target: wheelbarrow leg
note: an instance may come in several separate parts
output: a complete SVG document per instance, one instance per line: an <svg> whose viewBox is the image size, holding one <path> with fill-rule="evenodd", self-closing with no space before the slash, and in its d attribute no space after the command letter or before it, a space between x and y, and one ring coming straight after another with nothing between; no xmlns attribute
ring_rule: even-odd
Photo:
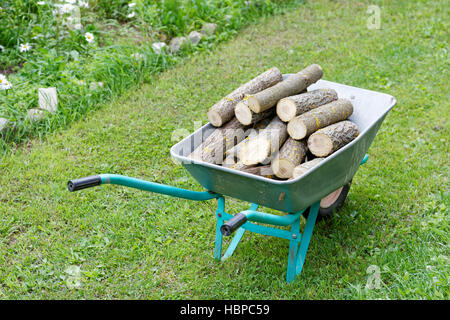
<svg viewBox="0 0 450 320"><path fill-rule="evenodd" d="M290 240L289 253L286 281L289 283L293 281L297 275L301 273L312 234L319 210L320 202L318 202L310 207L310 213L306 222L305 229L304 227L303 237L300 232L300 219L291 224L292 239ZM300 249L298 247L300 243Z"/></svg>
<svg viewBox="0 0 450 320"><path fill-rule="evenodd" d="M227 258L231 257L238 245L244 234L246 230L243 228L239 228L236 232L235 236L234 237L227 250L221 259L221 261L225 261Z"/></svg>
<svg viewBox="0 0 450 320"><path fill-rule="evenodd" d="M215 249L214 256L215 259L220 261L221 257L222 245L222 240L223 236L220 229L222 226L224 222L225 206L225 201L224 197L220 197L219 199L218 197L218 207L216 211L217 222L216 227Z"/></svg>
<svg viewBox="0 0 450 320"><path fill-rule="evenodd" d="M290 240L289 247L289 253L287 271L286 281L289 283L295 279L296 271L296 266L298 251L298 245L300 242L301 237L300 230L300 216L291 226L292 239Z"/></svg>
<svg viewBox="0 0 450 320"><path fill-rule="evenodd" d="M299 253L298 253L296 265L296 275L300 274L302 270L309 245L312 234L318 214L320 206L320 201L310 207L310 213L307 219L300 245Z"/></svg>

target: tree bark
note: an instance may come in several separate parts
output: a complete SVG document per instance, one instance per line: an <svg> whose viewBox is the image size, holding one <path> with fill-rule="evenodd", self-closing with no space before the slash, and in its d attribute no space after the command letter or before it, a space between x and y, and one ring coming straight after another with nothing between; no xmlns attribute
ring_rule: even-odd
<svg viewBox="0 0 450 320"><path fill-rule="evenodd" d="M242 100L247 94L254 94L274 85L282 80L282 73L276 67L270 69L233 91L210 108L208 112L208 119L213 126L219 127L221 126L233 118L234 114L234 108L238 102Z"/></svg>
<svg viewBox="0 0 450 320"><path fill-rule="evenodd" d="M189 156L194 159L200 161L204 161L209 163L220 164L223 162L225 151L231 148L241 141L245 138L245 130L247 127L242 125L235 117L223 127L215 129L211 135L207 137L205 141L196 148Z"/></svg>
<svg viewBox="0 0 450 320"><path fill-rule="evenodd" d="M297 140L303 139L318 130L334 123L347 119L353 112L353 107L350 101L346 99L339 99L311 110L290 120L287 127L288 132L291 137Z"/></svg>
<svg viewBox="0 0 450 320"><path fill-rule="evenodd" d="M359 133L357 125L350 121L343 121L336 123L319 130L313 134L308 138L308 146L311 153L318 157L325 157L331 154L344 146L350 142L357 137Z"/></svg>
<svg viewBox="0 0 450 320"><path fill-rule="evenodd" d="M260 163L264 164L270 159L271 155L276 153L287 138L286 124L277 117L275 117L268 126L255 137L245 142L239 150L239 159L246 165L252 165Z"/></svg>
<svg viewBox="0 0 450 320"><path fill-rule="evenodd" d="M315 158L315 159L303 163L295 167L295 168L293 172L293 177L294 179L298 177L299 177L325 159L323 158Z"/></svg>
<svg viewBox="0 0 450 320"><path fill-rule="evenodd" d="M305 158L307 151L307 145L305 141L300 141L288 138L272 161L271 167L275 175L280 178L287 179L292 177L293 173L295 167L302 163Z"/></svg>
<svg viewBox="0 0 450 320"><path fill-rule="evenodd" d="M241 169L241 171L252 174L257 175L268 178L273 178L274 173L270 165L267 165L263 166L257 166Z"/></svg>
<svg viewBox="0 0 450 320"><path fill-rule="evenodd" d="M244 165L242 162L238 161L237 162L225 161L228 159L226 158L223 164L223 166L228 168L236 170L243 171L250 168L252 168L256 165L248 166Z"/></svg>
<svg viewBox="0 0 450 320"><path fill-rule="evenodd" d="M296 74L292 75L285 80L273 86L254 94L247 95L246 97L249 107L253 112L258 113L262 112L274 106L282 98L298 94L308 87L309 85L318 81L322 77L323 73L322 69L318 64L313 64Z"/></svg>
<svg viewBox="0 0 450 320"><path fill-rule="evenodd" d="M238 120L243 124L246 125L250 125L254 123L256 123L266 118L272 117L275 113L275 112L274 108L269 109L260 113L256 113L251 110L246 102L247 101L241 101L236 105L235 110L235 115Z"/></svg>
<svg viewBox="0 0 450 320"><path fill-rule="evenodd" d="M322 105L329 103L338 99L338 96L336 91L332 89L318 89L305 93L284 98L280 100L277 104L276 111L279 118L283 121L287 122L299 115L300 115Z"/></svg>

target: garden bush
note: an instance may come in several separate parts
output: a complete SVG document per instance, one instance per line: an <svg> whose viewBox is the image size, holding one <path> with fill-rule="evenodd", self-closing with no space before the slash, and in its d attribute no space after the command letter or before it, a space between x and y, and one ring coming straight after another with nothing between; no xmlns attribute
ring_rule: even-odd
<svg viewBox="0 0 450 320"><path fill-rule="evenodd" d="M150 81L153 75L167 69L185 56L203 50L208 50L216 43L227 39L239 29L261 17L280 13L299 1L283 0L166 0L162 1L138 0L131 2L120 0L113 1L99 0L32 1L26 0L12 0L0 6L0 24L8 27L0 29L0 72L3 82L0 86L0 118L8 121L0 129L0 150L4 153L14 146L31 137L41 136L46 132L65 126L104 103L116 97L126 89L143 82ZM160 55L152 49L152 43L162 41L167 43L175 36L186 36L190 31L199 30L206 23L216 23L218 27L214 35L206 37L196 46L188 45L178 54L171 54L165 49ZM38 108L38 89L43 87L56 87L58 95L58 111L52 115L44 111L44 117L38 121L27 116L29 110Z"/></svg>

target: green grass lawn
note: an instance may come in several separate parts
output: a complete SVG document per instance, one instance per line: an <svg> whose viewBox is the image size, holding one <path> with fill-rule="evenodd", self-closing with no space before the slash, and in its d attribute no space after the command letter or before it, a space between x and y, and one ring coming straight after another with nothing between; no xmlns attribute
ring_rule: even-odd
<svg viewBox="0 0 450 320"><path fill-rule="evenodd" d="M443 1L387 1L351 2L309 1L292 11L243 30L231 41L220 45L212 52L204 52L164 73L136 91L130 90L117 101L89 114L69 128L49 135L42 141L33 141L2 159L0 181L0 298L46 299L50 298L203 299L414 299L449 298L449 204L448 190L449 162L448 30L448 9ZM216 201L192 202L119 187L106 186L70 194L65 187L68 179L99 173L118 173L195 190L202 190L183 168L169 160L172 132L179 127L193 131L199 120L205 124L207 108L238 85L270 67L277 66L285 73L298 71L310 63L320 63L328 80L388 93L396 97L398 104L388 116L369 151L369 161L357 172L344 209L332 219L316 225L302 274L290 286L285 283L288 241L247 233L232 258L221 264L213 259ZM381 10L381 29L367 29L368 5L378 5ZM381 285L379 289L365 289L373 264L380 269ZM248 205L228 198L227 211L234 214Z"/></svg>

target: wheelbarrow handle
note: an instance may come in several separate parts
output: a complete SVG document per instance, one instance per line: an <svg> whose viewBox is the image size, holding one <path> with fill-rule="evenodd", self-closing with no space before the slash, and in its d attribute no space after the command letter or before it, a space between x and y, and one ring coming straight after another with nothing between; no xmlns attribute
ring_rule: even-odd
<svg viewBox="0 0 450 320"><path fill-rule="evenodd" d="M230 219L221 226L220 230L224 236L229 236L236 230L243 225L248 221L253 222L257 222L266 224L270 224L278 226L289 226L300 217L304 210L296 213L290 213L283 216L277 215L261 212L254 210L246 210L237 214Z"/></svg>
<svg viewBox="0 0 450 320"><path fill-rule="evenodd" d="M225 236L229 236L230 235L236 230L240 227L247 222L247 216L243 213L241 212L232 217L232 218L222 225L220 229L221 233Z"/></svg>
<svg viewBox="0 0 450 320"><path fill-rule="evenodd" d="M78 179L70 180L67 185L70 192L71 191L72 192L100 185L102 183L100 175L93 175L95 176L90 176Z"/></svg>
<svg viewBox="0 0 450 320"><path fill-rule="evenodd" d="M157 183L120 175L112 174L102 174L98 175L71 180L68 183L68 188L71 192L104 184L112 184L124 186L146 191L158 193L176 197L186 199L200 201L208 200L221 197L221 195L207 191L201 192L193 191Z"/></svg>

